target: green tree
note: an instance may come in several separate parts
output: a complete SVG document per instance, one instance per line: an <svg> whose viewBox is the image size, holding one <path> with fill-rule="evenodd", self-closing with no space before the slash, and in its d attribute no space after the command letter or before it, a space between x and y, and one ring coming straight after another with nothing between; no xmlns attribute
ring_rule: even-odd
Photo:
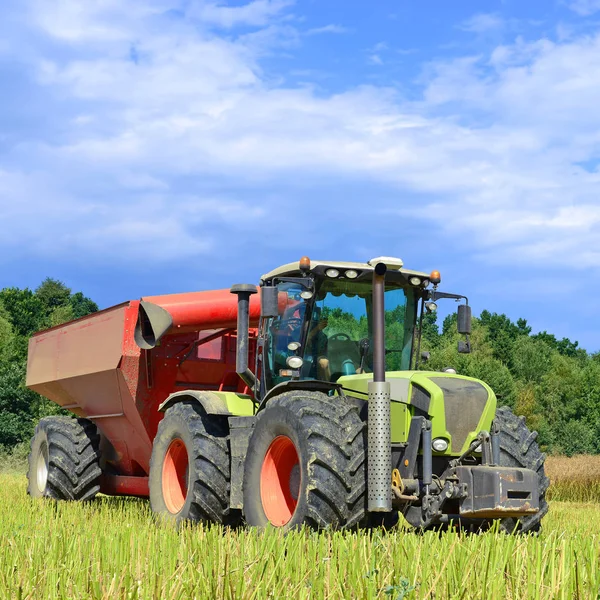
<svg viewBox="0 0 600 600"><path fill-rule="evenodd" d="M0 290L0 302L8 315L14 331L16 334L27 337L42 328L44 324L46 316L44 305L40 299L32 291L27 288L23 290L13 287Z"/></svg>
<svg viewBox="0 0 600 600"><path fill-rule="evenodd" d="M65 284L58 280L47 277L35 291L35 294L39 299L44 307L47 315L49 315L56 309L67 305L70 303L71 291Z"/></svg>

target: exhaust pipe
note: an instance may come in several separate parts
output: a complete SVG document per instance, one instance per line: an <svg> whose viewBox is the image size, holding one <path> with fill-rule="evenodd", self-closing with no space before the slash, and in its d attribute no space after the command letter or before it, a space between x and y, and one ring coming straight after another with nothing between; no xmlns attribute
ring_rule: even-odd
<svg viewBox="0 0 600 600"><path fill-rule="evenodd" d="M238 296L237 333L236 366L236 372L245 383L254 391L258 379L248 367L249 321L249 312L250 296L257 293L257 289L255 285L251 284L236 284L231 287L230 292Z"/></svg>
<svg viewBox="0 0 600 600"><path fill-rule="evenodd" d="M386 264L382 263L376 263L373 273L373 358L373 380L368 383L368 508L369 512L390 512L392 508L392 497L391 480L392 468L391 445L390 400L390 383L385 381L385 311L384 301Z"/></svg>

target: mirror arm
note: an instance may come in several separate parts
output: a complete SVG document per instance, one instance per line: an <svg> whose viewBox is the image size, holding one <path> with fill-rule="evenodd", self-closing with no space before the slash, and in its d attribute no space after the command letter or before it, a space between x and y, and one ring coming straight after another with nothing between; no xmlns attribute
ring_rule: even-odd
<svg viewBox="0 0 600 600"><path fill-rule="evenodd" d="M434 302L439 299L446 298L453 299L457 301L464 299L467 305L469 304L468 298L466 296L462 295L455 294L443 292L439 292L435 290L428 290L428 299Z"/></svg>

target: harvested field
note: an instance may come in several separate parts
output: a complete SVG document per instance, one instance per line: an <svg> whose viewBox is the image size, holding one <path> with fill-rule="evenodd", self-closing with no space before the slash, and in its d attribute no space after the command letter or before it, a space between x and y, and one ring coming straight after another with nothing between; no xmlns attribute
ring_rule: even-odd
<svg viewBox="0 0 600 600"><path fill-rule="evenodd" d="M155 521L146 501L103 497L87 504L34 501L26 496L23 475L0 475L0 598L122 599L129 598L218 598L254 600L270 598L360 599L443 598L541 598L597 598L600 590L600 504L553 501L540 536L510 536L490 532L480 535L428 532L422 536L402 529L371 534L296 532L285 537L272 530L263 534L250 530L227 531L217 527L186 527L179 531ZM550 468L561 468L551 459Z"/></svg>
<svg viewBox="0 0 600 600"><path fill-rule="evenodd" d="M581 455L572 457L555 456L548 457L545 464L546 474L550 477L551 483L548 494L549 500L584 502L595 502L600 503L600 456Z"/></svg>

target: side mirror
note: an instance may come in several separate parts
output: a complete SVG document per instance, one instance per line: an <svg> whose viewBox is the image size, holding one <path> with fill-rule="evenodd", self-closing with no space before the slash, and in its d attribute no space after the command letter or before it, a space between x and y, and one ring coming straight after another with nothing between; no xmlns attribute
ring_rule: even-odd
<svg viewBox="0 0 600 600"><path fill-rule="evenodd" d="M471 353L470 341L459 341L458 344L458 352L462 354L467 354Z"/></svg>
<svg viewBox="0 0 600 600"><path fill-rule="evenodd" d="M467 335L471 333L471 306L464 304L458 305L457 318L457 325L458 333Z"/></svg>
<svg viewBox="0 0 600 600"><path fill-rule="evenodd" d="M278 288L274 286L261 287L261 316L267 318L272 317L276 317L279 315L278 308Z"/></svg>

